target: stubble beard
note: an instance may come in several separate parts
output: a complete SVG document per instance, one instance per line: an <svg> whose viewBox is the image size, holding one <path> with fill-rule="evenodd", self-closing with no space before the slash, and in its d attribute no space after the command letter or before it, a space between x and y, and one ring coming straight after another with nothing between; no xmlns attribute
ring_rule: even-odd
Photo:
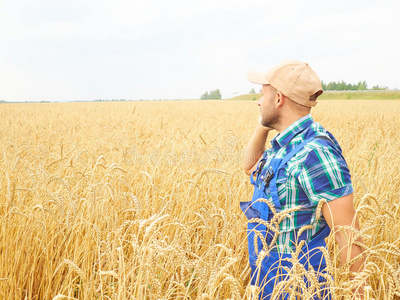
<svg viewBox="0 0 400 300"><path fill-rule="evenodd" d="M276 127L279 123L279 118L278 114L274 111L273 112L269 112L269 113L267 116L263 115L262 116L261 124L265 127L267 127L271 128L276 129Z"/></svg>

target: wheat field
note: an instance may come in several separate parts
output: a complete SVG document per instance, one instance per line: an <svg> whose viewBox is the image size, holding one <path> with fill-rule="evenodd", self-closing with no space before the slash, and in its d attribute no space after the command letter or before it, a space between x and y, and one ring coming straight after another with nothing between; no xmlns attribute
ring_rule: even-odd
<svg viewBox="0 0 400 300"><path fill-rule="evenodd" d="M254 299L259 291L250 285L246 233L247 220L239 208L239 202L250 200L252 189L247 176L242 172L241 163L245 147L254 129L259 113L256 103L251 101L153 101L149 102L14 104L0 104L0 206L1 230L0 253L0 299ZM340 266L334 238L329 236L331 283L335 299L355 299L352 290L361 284L365 284L365 299L400 299L400 217L399 213L400 159L400 101L339 101L323 100L312 111L313 118L334 134L341 145L351 171L355 194L355 204L362 227L361 232L365 245L366 264L363 272L349 280L348 266ZM297 268L285 289L295 291L305 271ZM319 290L316 284L302 292L302 299L308 299Z"/></svg>

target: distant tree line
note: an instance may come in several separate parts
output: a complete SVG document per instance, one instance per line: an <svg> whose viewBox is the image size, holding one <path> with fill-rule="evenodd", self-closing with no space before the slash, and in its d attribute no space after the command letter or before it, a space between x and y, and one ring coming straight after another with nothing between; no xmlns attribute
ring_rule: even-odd
<svg viewBox="0 0 400 300"><path fill-rule="evenodd" d="M50 101L12 101L0 100L0 103L14 103L12 104L21 103L53 103Z"/></svg>
<svg viewBox="0 0 400 300"><path fill-rule="evenodd" d="M366 81L360 81L356 84L353 84L347 83L342 80L341 82L331 82L327 83L327 84L322 81L321 82L323 90L334 90L338 91L349 90L368 90L368 87ZM378 85L374 86L373 86L371 90L385 90L388 88L386 87L381 87Z"/></svg>
<svg viewBox="0 0 400 300"><path fill-rule="evenodd" d="M212 99L221 99L221 94L219 89L214 90L209 92L208 91L203 94L200 98L201 100Z"/></svg>
<svg viewBox="0 0 400 300"><path fill-rule="evenodd" d="M348 90L346 91L357 90L387 90L388 88L386 87L377 85L372 87L371 89L368 89L367 82L365 81L360 81L356 84L345 83L347 82L343 81L339 82L341 81L335 82L330 82L326 84L325 82L321 81L322 86L323 90L339 91L343 91ZM253 87L249 92L249 94L254 94L256 93Z"/></svg>

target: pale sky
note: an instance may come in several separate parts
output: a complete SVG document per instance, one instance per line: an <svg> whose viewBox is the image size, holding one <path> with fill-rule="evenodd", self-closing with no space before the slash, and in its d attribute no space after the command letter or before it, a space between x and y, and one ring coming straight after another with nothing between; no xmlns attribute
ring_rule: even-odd
<svg viewBox="0 0 400 300"><path fill-rule="evenodd" d="M139 0L109 0L0 0L0 100L13 101L61 101L107 99L187 99L198 98L206 91L220 89L223 98L246 93L253 87L257 92L260 87L247 81L246 76L250 70L266 71L281 60L292 58L308 62L324 82L344 80L349 83L356 83L361 80L367 81L369 87L377 85L400 89L400 51L399 46L400 20L400 0L337 0L333 1L313 0L256 0L252 1L224 0Z"/></svg>

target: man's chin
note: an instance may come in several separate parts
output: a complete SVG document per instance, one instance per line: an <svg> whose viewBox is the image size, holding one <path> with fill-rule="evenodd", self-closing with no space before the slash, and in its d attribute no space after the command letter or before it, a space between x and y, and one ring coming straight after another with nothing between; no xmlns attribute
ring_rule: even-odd
<svg viewBox="0 0 400 300"><path fill-rule="evenodd" d="M263 127L267 127L271 128L271 124L268 123L262 120L261 119L261 124Z"/></svg>
<svg viewBox="0 0 400 300"><path fill-rule="evenodd" d="M261 121L261 125L266 128L273 129L275 129L273 125L268 123L262 122Z"/></svg>

